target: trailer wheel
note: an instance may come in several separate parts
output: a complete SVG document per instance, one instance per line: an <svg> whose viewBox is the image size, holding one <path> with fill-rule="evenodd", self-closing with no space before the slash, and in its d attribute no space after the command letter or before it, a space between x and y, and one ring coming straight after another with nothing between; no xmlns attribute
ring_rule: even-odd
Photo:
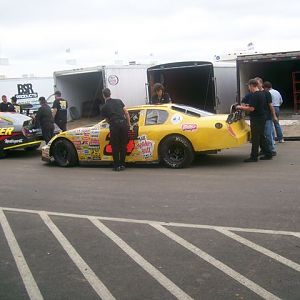
<svg viewBox="0 0 300 300"><path fill-rule="evenodd" d="M162 162L167 166L173 168L184 168L189 166L193 162L195 154L193 148L191 144L187 139L182 136L176 135L172 135L165 138L162 142L160 146L160 157Z"/></svg>
<svg viewBox="0 0 300 300"><path fill-rule="evenodd" d="M65 139L60 139L56 141L55 142L52 146L51 152L52 152L54 159L57 164L62 167L70 167L74 166L78 164L78 156L76 151L72 143Z"/></svg>

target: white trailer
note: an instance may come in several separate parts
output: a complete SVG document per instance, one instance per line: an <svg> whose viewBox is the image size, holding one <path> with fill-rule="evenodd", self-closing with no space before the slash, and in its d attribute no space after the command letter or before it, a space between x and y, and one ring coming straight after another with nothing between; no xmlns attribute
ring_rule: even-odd
<svg viewBox="0 0 300 300"><path fill-rule="evenodd" d="M38 98L43 96L47 99L53 93L54 89L54 81L52 77L30 77L26 78L10 78L0 79L0 91L1 95L6 95L9 101L11 97L16 96L18 104L29 104L33 105L32 110L37 110L39 103ZM50 102L53 101L50 97Z"/></svg>
<svg viewBox="0 0 300 300"><path fill-rule="evenodd" d="M291 111L297 112L300 108L300 79L295 78L296 74L300 75L300 51L293 51L291 52L283 52L248 55L242 55L237 57L237 74L238 98L240 102L248 91L247 84L250 78L260 77L265 81L270 81L274 89L278 90L282 94L283 102L282 108Z"/></svg>
<svg viewBox="0 0 300 300"><path fill-rule="evenodd" d="M237 96L236 73L236 63L226 63L218 62L214 63L206 61L191 61L189 62L179 62L163 64L151 67L147 70L149 89L149 93L152 94L152 88L154 84L158 82L163 84L166 90L170 95L172 102L184 104L203 109L209 111L219 113L228 113L232 104L236 102Z"/></svg>
<svg viewBox="0 0 300 300"><path fill-rule="evenodd" d="M54 76L55 90L61 91L62 97L68 100L69 108L74 107L76 108L80 116L91 116L99 114L99 106L103 101L102 92L103 88L108 87L111 91L113 98L120 98L127 107L141 104L145 104L147 101L147 73L146 71L149 65L136 65L108 66L100 66L94 67L60 71L54 72Z"/></svg>

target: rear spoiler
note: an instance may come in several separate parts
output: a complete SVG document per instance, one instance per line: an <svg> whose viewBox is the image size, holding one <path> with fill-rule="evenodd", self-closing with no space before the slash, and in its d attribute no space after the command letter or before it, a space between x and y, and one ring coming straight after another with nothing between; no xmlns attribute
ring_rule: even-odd
<svg viewBox="0 0 300 300"><path fill-rule="evenodd" d="M244 119L245 115L245 112L241 110L237 110L236 107L239 104L233 104L230 109L230 113L227 118L226 122L229 124L233 124L231 123L236 122L242 119Z"/></svg>

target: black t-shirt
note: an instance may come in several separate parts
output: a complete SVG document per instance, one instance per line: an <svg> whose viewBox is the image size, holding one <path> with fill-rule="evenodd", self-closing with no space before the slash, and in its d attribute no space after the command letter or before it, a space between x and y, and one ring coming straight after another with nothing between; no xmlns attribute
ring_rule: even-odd
<svg viewBox="0 0 300 300"><path fill-rule="evenodd" d="M124 110L123 109L125 106L121 99L115 99L109 98L111 99L107 99L105 104L103 105L101 109L101 113L102 117L107 119L110 125L111 124L115 121L124 120L125 120Z"/></svg>
<svg viewBox="0 0 300 300"><path fill-rule="evenodd" d="M20 105L18 104L13 104L14 108L14 111L17 113L21 114L22 113L22 109Z"/></svg>
<svg viewBox="0 0 300 300"><path fill-rule="evenodd" d="M171 101L170 97L168 93L165 93L163 94L161 99L158 98L158 95L154 95L151 97L150 104L166 103L170 103Z"/></svg>
<svg viewBox="0 0 300 300"><path fill-rule="evenodd" d="M54 100L52 108L56 108L57 110L56 114L55 115L55 122L59 121L62 122L67 122L67 112L68 104L66 100L62 98L58 98Z"/></svg>
<svg viewBox="0 0 300 300"><path fill-rule="evenodd" d="M14 106L9 102L5 102L7 103L2 102L1 104L0 102L0 111L3 112L13 112L15 111Z"/></svg>
<svg viewBox="0 0 300 300"><path fill-rule="evenodd" d="M272 120L272 115L269 104L271 103L272 105L272 97L270 92L264 90L266 100L265 98L265 114L266 120Z"/></svg>
<svg viewBox="0 0 300 300"><path fill-rule="evenodd" d="M51 109L49 105L45 104L43 104L38 110L37 114L36 115L36 119L39 125L42 127L50 125L54 123L54 121Z"/></svg>
<svg viewBox="0 0 300 300"><path fill-rule="evenodd" d="M249 106L254 107L254 111L250 112L250 119L266 118L265 117L265 111L266 99L266 95L264 91L257 91L253 93L252 93L250 97L249 98Z"/></svg>

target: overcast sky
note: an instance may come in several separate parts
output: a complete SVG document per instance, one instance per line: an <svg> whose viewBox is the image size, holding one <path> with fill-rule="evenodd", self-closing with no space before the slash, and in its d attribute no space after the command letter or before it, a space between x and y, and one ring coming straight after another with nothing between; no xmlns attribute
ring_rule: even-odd
<svg viewBox="0 0 300 300"><path fill-rule="evenodd" d="M8 58L9 66L0 65L0 75L17 76L24 74L33 74L37 76L52 75L53 71L89 66L114 64L117 59L127 65L130 60L140 63L155 62L159 63L189 60L213 60L214 55L230 52L246 47L249 42L253 42L257 51L266 52L300 50L300 0L279 1L205 0L188 0L182 1L172 0L105 0L43 0L1 0L0 32L0 58ZM66 59L76 59L77 65L66 65Z"/></svg>

